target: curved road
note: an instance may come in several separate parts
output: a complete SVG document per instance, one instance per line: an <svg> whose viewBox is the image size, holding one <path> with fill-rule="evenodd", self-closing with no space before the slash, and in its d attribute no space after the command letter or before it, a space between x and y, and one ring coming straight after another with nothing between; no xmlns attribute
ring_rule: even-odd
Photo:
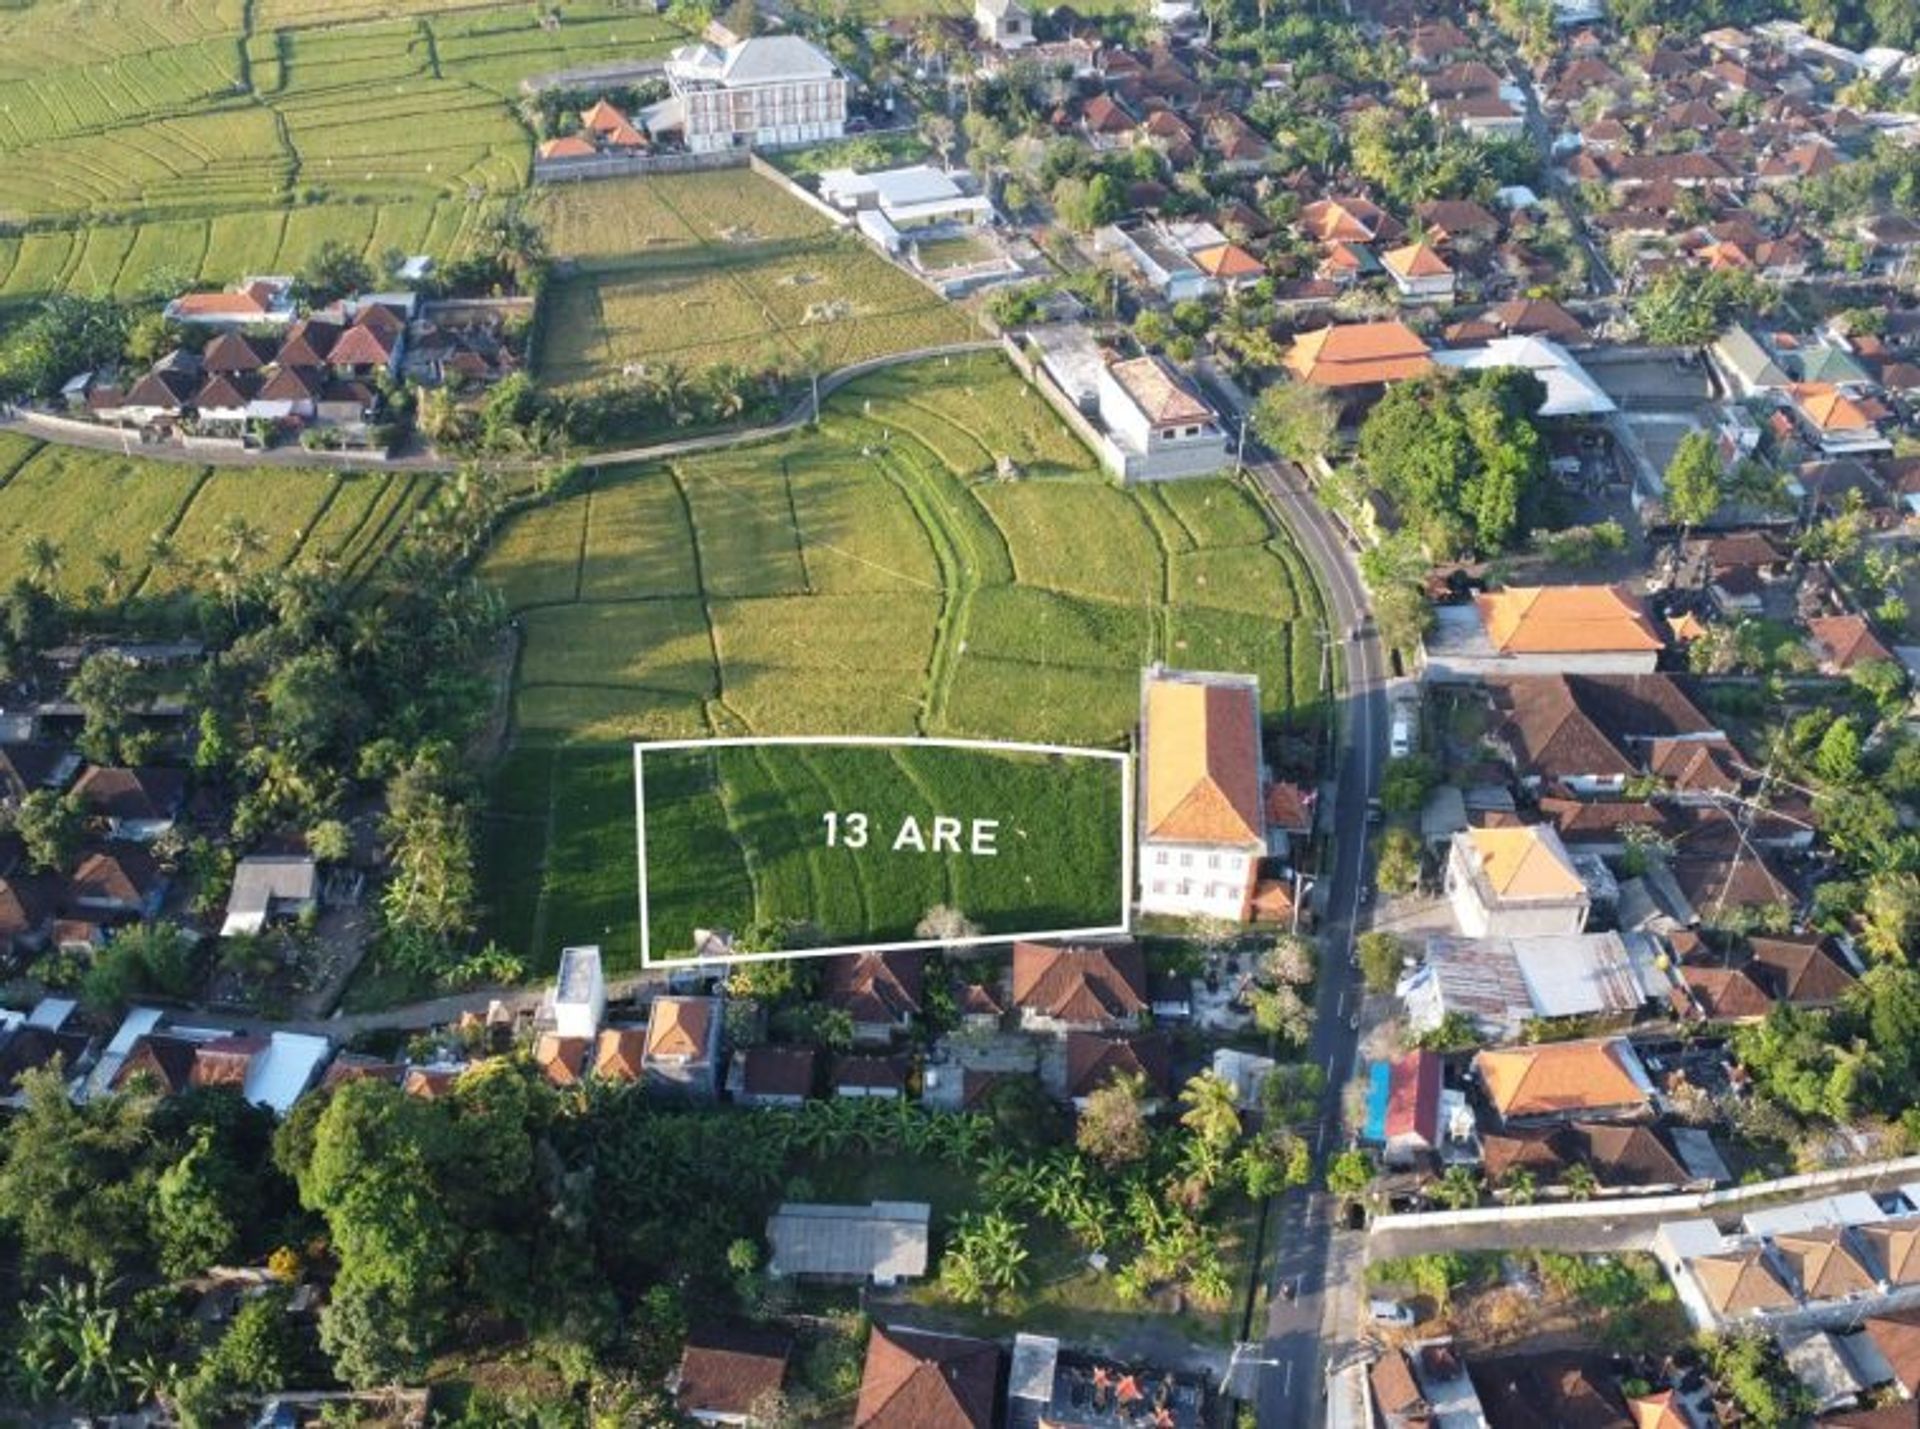
<svg viewBox="0 0 1920 1429"><path fill-rule="evenodd" d="M1330 631L1346 657L1346 681L1337 698L1337 787L1333 805L1335 852L1320 938L1323 968L1308 1056L1328 1074L1314 1134L1317 1164L1323 1171L1326 1155L1341 1149L1342 1090L1353 1073L1362 985L1352 957L1367 870L1367 807L1376 794L1386 746L1388 664L1370 620L1370 604L1343 532L1312 496L1304 475L1292 464L1270 460L1250 471L1318 574L1327 603ZM1257 1401L1259 1429L1303 1429L1326 1422L1326 1368L1350 1348L1359 1328L1363 1234L1339 1229L1337 1200L1319 1189L1304 1188L1285 1193L1272 1207L1267 1226L1273 1255L1269 1306L1260 1346L1250 1357L1259 1370ZM1225 393L1230 409L1242 406L1238 393Z"/></svg>

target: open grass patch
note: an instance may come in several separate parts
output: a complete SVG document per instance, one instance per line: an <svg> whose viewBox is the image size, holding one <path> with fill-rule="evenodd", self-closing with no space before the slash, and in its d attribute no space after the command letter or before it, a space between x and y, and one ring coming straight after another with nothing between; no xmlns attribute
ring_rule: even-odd
<svg viewBox="0 0 1920 1429"><path fill-rule="evenodd" d="M747 918L806 920L817 929L823 945L908 940L930 907L958 902L985 933L1011 934L1116 924L1122 914L1122 765L1104 758L1024 755L991 749L771 744L646 752L642 761L650 944L657 957L691 952L695 927L740 926ZM744 870L753 890L750 909L740 899L736 870Z"/></svg>
<svg viewBox="0 0 1920 1429"><path fill-rule="evenodd" d="M519 674L524 685L629 686L706 698L716 693L718 683L704 611L698 599L663 599L602 604L585 603L545 606L526 611L521 618L527 644Z"/></svg>

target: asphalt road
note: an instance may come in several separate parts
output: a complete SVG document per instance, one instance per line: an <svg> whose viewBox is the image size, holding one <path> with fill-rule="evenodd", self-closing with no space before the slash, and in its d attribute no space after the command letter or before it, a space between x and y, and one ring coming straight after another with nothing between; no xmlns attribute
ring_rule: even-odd
<svg viewBox="0 0 1920 1429"><path fill-rule="evenodd" d="M1343 532L1311 495L1304 476L1289 464L1273 462L1252 469L1321 581L1328 603L1331 632L1340 642L1347 670L1338 723L1335 855L1320 942L1324 962L1309 1056L1328 1073L1316 1139L1317 1164L1341 1148L1341 1089L1352 1075L1362 986L1352 958L1366 864L1367 806L1377 791L1388 722L1385 655L1370 623L1355 641L1347 635L1371 610ZM1316 1189L1301 1189L1280 1198L1269 1226L1274 1255L1272 1299L1259 1355L1258 1422L1262 1429L1302 1429L1325 1422L1325 1370L1356 1337L1361 1234L1339 1230L1335 1199Z"/></svg>

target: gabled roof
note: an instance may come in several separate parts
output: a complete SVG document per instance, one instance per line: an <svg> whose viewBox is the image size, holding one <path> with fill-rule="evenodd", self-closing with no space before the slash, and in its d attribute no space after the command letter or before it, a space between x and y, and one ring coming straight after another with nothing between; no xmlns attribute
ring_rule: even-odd
<svg viewBox="0 0 1920 1429"><path fill-rule="evenodd" d="M162 874L151 854L137 846L118 844L85 854L69 881L69 893L73 900L129 904L141 903L162 881Z"/></svg>
<svg viewBox="0 0 1920 1429"><path fill-rule="evenodd" d="M1694 1178L1657 1130L1644 1124L1618 1125L1599 1123L1578 1123L1572 1130L1580 1144L1585 1159L1594 1169L1601 1184L1609 1186L1658 1186L1683 1185Z"/></svg>
<svg viewBox="0 0 1920 1429"><path fill-rule="evenodd" d="M177 410L188 404L199 386L198 375L189 371L155 369L142 376L126 394L122 404L129 407L147 407L167 411Z"/></svg>
<svg viewBox="0 0 1920 1429"><path fill-rule="evenodd" d="M1225 279L1258 278L1264 274L1265 268L1258 259L1237 244L1228 243L1200 249L1191 255L1196 265L1212 277Z"/></svg>
<svg viewBox="0 0 1920 1429"><path fill-rule="evenodd" d="M1897 1383L1910 1397L1920 1390L1920 1306L1872 1315L1865 1319L1864 1328L1873 1345L1887 1362Z"/></svg>
<svg viewBox="0 0 1920 1429"><path fill-rule="evenodd" d="M1492 687L1507 711L1500 728L1503 737L1510 743L1523 775L1556 780L1580 777L1624 778L1636 773L1636 766L1584 709L1570 680L1563 676L1537 676L1502 681Z"/></svg>
<svg viewBox="0 0 1920 1429"><path fill-rule="evenodd" d="M1310 236L1322 242L1341 240L1368 242L1378 239L1391 240L1403 231L1401 225L1372 201L1358 196L1323 198L1305 206L1299 217L1299 224Z"/></svg>
<svg viewBox="0 0 1920 1429"><path fill-rule="evenodd" d="M1067 947L1032 942L1015 943L1011 992L1018 1008L1070 1023L1122 1021L1134 1018L1147 1007L1144 958L1138 946L1132 943Z"/></svg>
<svg viewBox="0 0 1920 1429"><path fill-rule="evenodd" d="M184 796L186 779L184 771L171 768L147 766L134 768L89 766L75 785L73 793L89 814L100 817L137 821L152 821L170 818L176 813Z"/></svg>
<svg viewBox="0 0 1920 1429"><path fill-rule="evenodd" d="M1370 1366L1368 1373L1374 1400L1382 1413L1389 1417L1389 1421L1425 1414L1427 1408L1426 1401L1414 1377L1405 1353L1401 1349L1389 1348Z"/></svg>
<svg viewBox="0 0 1920 1429"><path fill-rule="evenodd" d="M1301 380L1318 386L1337 387L1376 384L1420 376L1434 369L1427 345L1418 335L1397 320L1334 325L1298 336L1285 357L1286 366Z"/></svg>
<svg viewBox="0 0 1920 1429"><path fill-rule="evenodd" d="M1920 1283L1920 1226L1908 1222L1892 1221L1861 1226L1859 1232L1889 1284L1908 1285Z"/></svg>
<svg viewBox="0 0 1920 1429"><path fill-rule="evenodd" d="M1487 316L1504 331L1511 334L1544 336L1563 343L1583 343L1588 336L1582 324L1557 301L1543 298L1514 298L1489 310Z"/></svg>
<svg viewBox="0 0 1920 1429"><path fill-rule="evenodd" d="M1804 382L1793 384L1789 389L1803 413L1821 432L1866 431L1877 425L1862 404L1829 383Z"/></svg>
<svg viewBox="0 0 1920 1429"><path fill-rule="evenodd" d="M290 327L278 351L276 360L280 367L320 367L326 365L330 351L343 330L339 323L317 317L309 317L298 321Z"/></svg>
<svg viewBox="0 0 1920 1429"><path fill-rule="evenodd" d="M1491 1429L1633 1429L1625 1414L1625 1405L1602 1361L1575 1353L1551 1352L1542 1354L1473 1359L1469 1364L1469 1375Z"/></svg>
<svg viewBox="0 0 1920 1429"><path fill-rule="evenodd" d="M1776 998L1802 1006L1821 1006L1836 1003L1857 985L1856 977L1838 959L1828 938L1813 936L1772 936L1754 935L1749 937L1753 971L1770 985Z"/></svg>
<svg viewBox="0 0 1920 1429"><path fill-rule="evenodd" d="M747 1096L810 1097L813 1090L817 1051L812 1046L779 1046L763 1045L746 1049L738 1054L741 1064L740 1091Z"/></svg>
<svg viewBox="0 0 1920 1429"><path fill-rule="evenodd" d="M580 115L582 128L590 133L609 134L619 129L630 127L630 120L623 111L602 97Z"/></svg>
<svg viewBox="0 0 1920 1429"><path fill-rule="evenodd" d="M827 1005L848 1012L855 1024L897 1023L921 1011L925 954L910 950L895 950L828 959L818 998Z"/></svg>
<svg viewBox="0 0 1920 1429"><path fill-rule="evenodd" d="M256 1035L231 1035L197 1045L189 1082L196 1087L222 1086L243 1088L256 1058L268 1050L270 1043L268 1037Z"/></svg>
<svg viewBox="0 0 1920 1429"><path fill-rule="evenodd" d="M257 395L258 400L273 402L315 401L325 387L325 375L315 367L291 366L283 365L273 372Z"/></svg>
<svg viewBox="0 0 1920 1429"><path fill-rule="evenodd" d="M550 1084L562 1088L578 1085L583 1080L593 1045L592 1039L585 1037L569 1037L544 1032L536 1041L533 1053L534 1064Z"/></svg>
<svg viewBox="0 0 1920 1429"><path fill-rule="evenodd" d="M1164 1033L1143 1033L1128 1037L1108 1037L1095 1034L1070 1032L1066 1041L1066 1089L1068 1097L1082 1097L1122 1076L1144 1077L1150 1095L1165 1097L1171 1093L1171 1050Z"/></svg>
<svg viewBox="0 0 1920 1429"><path fill-rule="evenodd" d="M1628 1068L1627 1057L1637 1061L1624 1039L1613 1038L1484 1050L1476 1054L1473 1063L1491 1102L1504 1119L1606 1110L1648 1103L1649 1092Z"/></svg>
<svg viewBox="0 0 1920 1429"><path fill-rule="evenodd" d="M1689 1264L1709 1303L1722 1315L1738 1315L1757 1310L1787 1309L1795 1305L1795 1298L1774 1273L1763 1251L1757 1247L1696 1257Z"/></svg>
<svg viewBox="0 0 1920 1429"><path fill-rule="evenodd" d="M1664 647L1640 600L1611 585L1511 587L1474 598L1491 644L1502 653L1566 654L1653 651Z"/></svg>
<svg viewBox="0 0 1920 1429"><path fill-rule="evenodd" d="M1482 205L1471 200L1437 199L1420 203L1415 211L1422 223L1435 230L1445 239L1474 233L1491 234L1499 232L1499 220Z"/></svg>
<svg viewBox="0 0 1920 1429"><path fill-rule="evenodd" d="M643 1074L643 1061L646 1043L646 1028L608 1028L601 1031L596 1042L594 1060L594 1075L605 1081L637 1082Z"/></svg>
<svg viewBox="0 0 1920 1429"><path fill-rule="evenodd" d="M1891 661L1893 656L1875 635L1869 622L1860 614L1810 618L1806 623L1814 639L1837 668L1846 669L1871 661Z"/></svg>
<svg viewBox="0 0 1920 1429"><path fill-rule="evenodd" d="M746 1415L783 1386L793 1346L792 1334L777 1327L706 1327L690 1331L681 1357L676 1397L680 1409L691 1414Z"/></svg>
<svg viewBox="0 0 1920 1429"><path fill-rule="evenodd" d="M596 157L599 152L590 140L577 133L545 140L538 146L537 157L544 160L582 159Z"/></svg>
<svg viewBox="0 0 1920 1429"><path fill-rule="evenodd" d="M1577 897L1585 892L1585 886L1557 833L1550 825L1472 828L1455 835L1466 843L1475 858L1475 864L1495 897L1504 902Z"/></svg>
<svg viewBox="0 0 1920 1429"><path fill-rule="evenodd" d="M85 1032L60 1030L28 1023L16 1027L10 1035L0 1036L0 1096L11 1096L17 1091L20 1077L25 1073L51 1064L56 1057L61 1059L62 1071L71 1073L92 1041Z"/></svg>
<svg viewBox="0 0 1920 1429"><path fill-rule="evenodd" d="M1870 1292L1876 1288L1877 1277L1861 1260L1847 1240L1845 1231L1838 1226L1799 1233L1777 1235L1774 1239L1775 1250L1799 1283L1805 1297L1814 1300L1839 1298L1852 1294Z"/></svg>
<svg viewBox="0 0 1920 1429"><path fill-rule="evenodd" d="M0 797L18 799L38 789L51 786L65 767L65 777L71 778L72 766L69 761L77 758L59 745L40 743L0 744Z"/></svg>
<svg viewBox="0 0 1920 1429"><path fill-rule="evenodd" d="M1754 908L1782 905L1790 907L1796 902L1791 890L1770 870L1763 856L1744 852L1730 858L1689 858L1683 845L1682 856L1671 863L1670 870L1676 885L1695 910L1709 922L1725 908Z"/></svg>
<svg viewBox="0 0 1920 1429"><path fill-rule="evenodd" d="M1143 718L1144 831L1146 839L1257 848L1264 847L1264 828L1260 797L1261 761L1257 691L1250 683L1229 683L1168 673L1152 675L1146 681Z"/></svg>
<svg viewBox="0 0 1920 1429"><path fill-rule="evenodd" d="M1266 826L1271 831L1303 835L1311 833L1313 819L1309 796L1298 785L1285 781L1274 781L1268 785L1265 807Z"/></svg>
<svg viewBox="0 0 1920 1429"><path fill-rule="evenodd" d="M853 1421L854 1429L991 1429L998 1389L1000 1350L994 1344L961 1336L935 1334L876 1325L870 1334L863 1378Z"/></svg>
<svg viewBox="0 0 1920 1429"><path fill-rule="evenodd" d="M241 332L229 330L222 333L209 343L202 355L203 367L210 373L258 371L269 363L270 351Z"/></svg>
<svg viewBox="0 0 1920 1429"><path fill-rule="evenodd" d="M0 878L0 939L8 940L25 935L29 936L44 928L57 910L59 891L57 881L52 875L18 875L10 878Z"/></svg>
<svg viewBox="0 0 1920 1429"><path fill-rule="evenodd" d="M1434 247L1424 242L1417 242L1388 251L1382 256L1381 262L1389 271L1402 278L1415 278L1449 276L1453 271Z"/></svg>
<svg viewBox="0 0 1920 1429"><path fill-rule="evenodd" d="M192 405L201 412L243 409L251 402L261 386L261 378L255 373L238 372L234 373L211 373L194 397Z"/></svg>
<svg viewBox="0 0 1920 1429"><path fill-rule="evenodd" d="M1706 1019L1716 1021L1739 1021L1763 1018L1771 1012L1775 1002L1770 993L1755 980L1745 968L1704 967L1688 967L1683 971L1686 988Z"/></svg>
<svg viewBox="0 0 1920 1429"><path fill-rule="evenodd" d="M1628 1400L1628 1408L1634 1422L1634 1429L1694 1429L1675 1390L1667 1389L1654 1394L1642 1396Z"/></svg>
<svg viewBox="0 0 1920 1429"><path fill-rule="evenodd" d="M1405 1053L1391 1063L1388 1102L1384 1128L1386 1137L1416 1136L1430 1142L1437 1140L1438 1114L1442 1076L1441 1059L1436 1052L1417 1050Z"/></svg>
<svg viewBox="0 0 1920 1429"><path fill-rule="evenodd" d="M333 346L328 356L329 363L334 366L383 366L391 360L395 349L395 336L382 332L382 324L358 320Z"/></svg>
<svg viewBox="0 0 1920 1429"><path fill-rule="evenodd" d="M1192 392L1164 361L1155 355L1149 355L1111 364L1108 371L1153 427L1211 422L1214 417L1212 410Z"/></svg>
<svg viewBox="0 0 1920 1429"><path fill-rule="evenodd" d="M165 1033L151 1033L138 1038L120 1067L115 1071L110 1084L112 1090L122 1090L141 1081L148 1081L162 1095L176 1095L190 1087L198 1046L192 1041Z"/></svg>
<svg viewBox="0 0 1920 1429"><path fill-rule="evenodd" d="M707 1055L715 1011L712 1000L705 998L658 997L654 1000L646 1030L645 1053L646 1058L672 1057L699 1060Z"/></svg>
<svg viewBox="0 0 1920 1429"><path fill-rule="evenodd" d="M830 1083L835 1092L859 1091L872 1092L903 1092L907 1089L910 1073L910 1063L902 1056L843 1055L835 1058L830 1075Z"/></svg>

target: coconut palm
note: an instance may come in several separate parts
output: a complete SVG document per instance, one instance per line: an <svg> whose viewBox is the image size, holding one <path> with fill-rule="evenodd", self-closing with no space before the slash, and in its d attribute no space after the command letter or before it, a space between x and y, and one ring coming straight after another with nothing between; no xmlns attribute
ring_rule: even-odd
<svg viewBox="0 0 1920 1429"><path fill-rule="evenodd" d="M1178 1096L1186 1109L1181 1116L1181 1124L1194 1132L1202 1143L1217 1150L1229 1145L1240 1135L1242 1127L1233 1086L1213 1071L1202 1071L1189 1080Z"/></svg>
<svg viewBox="0 0 1920 1429"><path fill-rule="evenodd" d="M1434 1200L1451 1209L1467 1209L1478 1205L1481 1193L1481 1182L1469 1167L1451 1166L1429 1193Z"/></svg>
<svg viewBox="0 0 1920 1429"><path fill-rule="evenodd" d="M1533 1172L1525 1167L1514 1167L1503 1180L1507 1203L1511 1205L1525 1205L1534 1203L1537 1191L1537 1181Z"/></svg>
<svg viewBox="0 0 1920 1429"><path fill-rule="evenodd" d="M24 542L23 554L29 580L42 590L50 590L62 566L62 554L58 544L42 533L33 533Z"/></svg>
<svg viewBox="0 0 1920 1429"><path fill-rule="evenodd" d="M101 572L106 595L109 600L118 601L127 568L125 558L117 549L108 549L97 554L96 560Z"/></svg>
<svg viewBox="0 0 1920 1429"><path fill-rule="evenodd" d="M1591 1167L1583 1162L1570 1165L1560 1178L1561 1184L1575 1201L1590 1201L1598 1188L1598 1179Z"/></svg>

